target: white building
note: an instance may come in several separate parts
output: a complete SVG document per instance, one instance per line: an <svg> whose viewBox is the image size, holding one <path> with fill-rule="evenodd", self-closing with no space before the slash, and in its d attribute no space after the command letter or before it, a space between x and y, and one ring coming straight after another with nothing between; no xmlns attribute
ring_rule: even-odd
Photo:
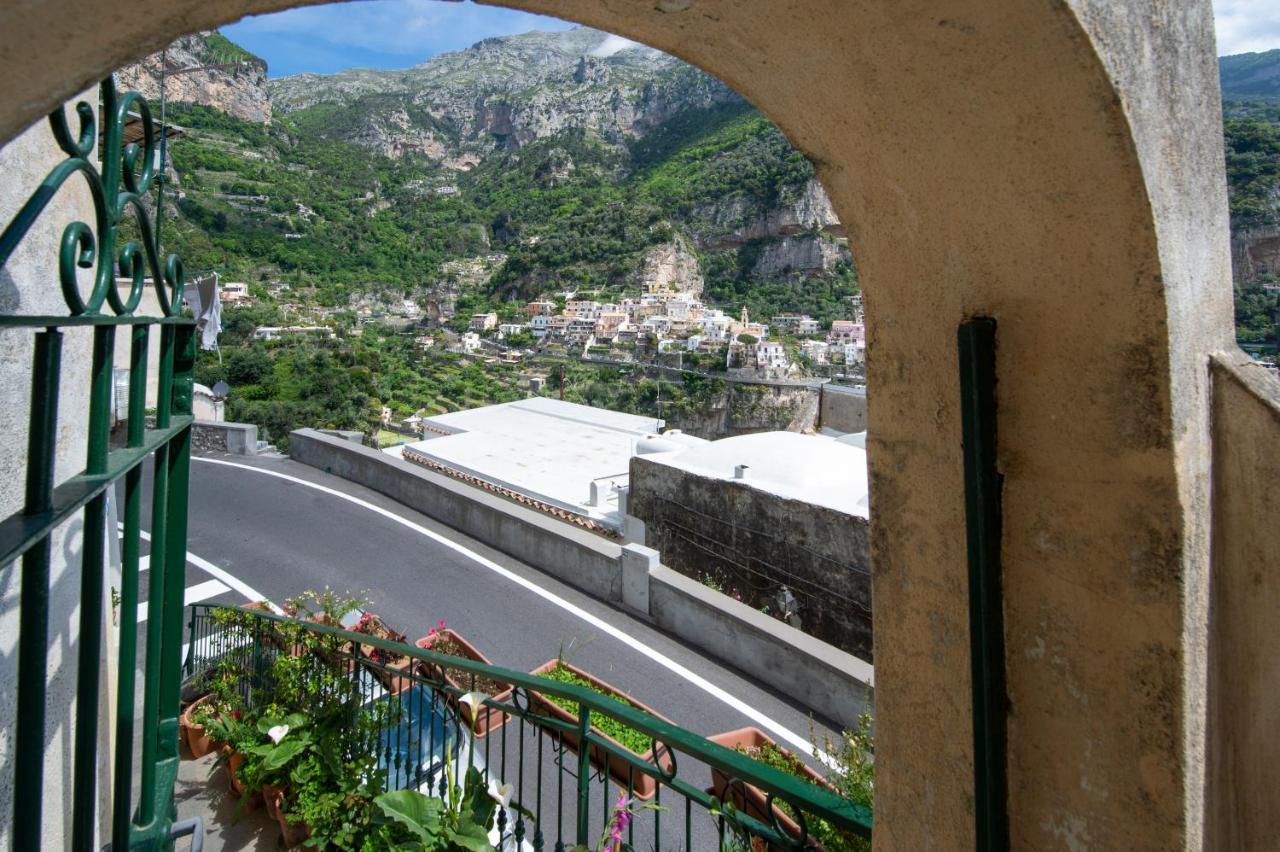
<svg viewBox="0 0 1280 852"><path fill-rule="evenodd" d="M496 313L490 313L473 314L469 323L469 330L475 332L480 332L494 329L498 324L498 318Z"/></svg>
<svg viewBox="0 0 1280 852"><path fill-rule="evenodd" d="M525 324L515 323L503 323L498 326L499 336L506 337L512 335L519 334L527 330L529 326Z"/></svg>
<svg viewBox="0 0 1280 852"><path fill-rule="evenodd" d="M773 370L784 370L791 364L786 351L785 347L782 343L762 341L756 344L755 351L756 362L759 368Z"/></svg>
<svg viewBox="0 0 1280 852"><path fill-rule="evenodd" d="M618 506L618 489L628 484L630 459L638 443L661 428L663 421L540 397L426 418L421 424L426 440L387 450L411 462L473 483L478 479L491 490L539 510L601 532L620 532L623 518Z"/></svg>
<svg viewBox="0 0 1280 852"><path fill-rule="evenodd" d="M828 363L829 357L829 344L823 341L811 340L806 340L801 345L803 353L816 365L824 365Z"/></svg>
<svg viewBox="0 0 1280 852"><path fill-rule="evenodd" d="M248 283L242 282L220 282L220 292L219 297L222 302L229 303L236 303L250 301L249 288Z"/></svg>
<svg viewBox="0 0 1280 852"><path fill-rule="evenodd" d="M552 316L548 314L537 314L531 316L529 326L531 334L536 338L544 337L548 333L551 322Z"/></svg>

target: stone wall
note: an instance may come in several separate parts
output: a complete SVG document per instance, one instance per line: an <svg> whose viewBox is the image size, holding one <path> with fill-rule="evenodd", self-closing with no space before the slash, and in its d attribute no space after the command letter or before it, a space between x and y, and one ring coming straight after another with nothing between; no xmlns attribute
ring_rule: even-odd
<svg viewBox="0 0 1280 852"><path fill-rule="evenodd" d="M805 431L813 429L817 411L817 389L802 385L774 385L727 382L725 390L715 396L711 403L686 412L668 410L663 413L668 427L711 440L720 438L765 431Z"/></svg>
<svg viewBox="0 0 1280 852"><path fill-rule="evenodd" d="M780 590L785 585L794 595L795 625L808 634L870 662L872 658L872 632L868 520L807 503L786 499L737 483L700 476L637 456L631 459L627 513L645 524L645 544L661 552L664 565L692 578L714 586L752 606L781 614Z"/></svg>

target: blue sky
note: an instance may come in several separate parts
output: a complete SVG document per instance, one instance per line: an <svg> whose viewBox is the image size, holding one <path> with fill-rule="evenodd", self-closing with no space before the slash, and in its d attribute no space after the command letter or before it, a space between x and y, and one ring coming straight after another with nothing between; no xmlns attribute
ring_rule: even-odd
<svg viewBox="0 0 1280 852"><path fill-rule="evenodd" d="M330 73L355 67L398 69L416 65L439 53L464 49L486 37L541 30L564 29L573 25L553 18L505 9L435 0L366 0L294 9L274 14L248 18L221 29L226 36L267 61L271 78L308 71Z"/></svg>
<svg viewBox="0 0 1280 852"><path fill-rule="evenodd" d="M569 27L565 21L505 9L435 0L367 0L303 8L247 19L223 28L225 35L268 61L270 76L276 77L308 71L330 73L354 67L397 69L415 65L438 53L463 49L486 37ZM1280 48L1280 3L1276 0L1215 0L1220 55Z"/></svg>

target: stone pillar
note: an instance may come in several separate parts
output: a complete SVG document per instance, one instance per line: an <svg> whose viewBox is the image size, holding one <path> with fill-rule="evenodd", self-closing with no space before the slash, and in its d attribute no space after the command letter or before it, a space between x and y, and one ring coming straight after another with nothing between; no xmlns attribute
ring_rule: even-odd
<svg viewBox="0 0 1280 852"><path fill-rule="evenodd" d="M622 600L625 605L645 616L649 616L649 591L650 573L660 565L660 555L658 551L639 544L629 543L622 547L620 561L622 580Z"/></svg>

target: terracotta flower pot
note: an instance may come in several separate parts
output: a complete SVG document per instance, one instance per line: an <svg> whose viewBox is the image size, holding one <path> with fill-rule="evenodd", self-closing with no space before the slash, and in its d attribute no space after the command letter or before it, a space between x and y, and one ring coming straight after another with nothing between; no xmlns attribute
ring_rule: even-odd
<svg viewBox="0 0 1280 852"><path fill-rule="evenodd" d="M243 781L239 778L238 771L245 761L245 756L238 752L232 752L226 764L230 789L235 796L243 799L246 787ZM248 796L243 805L242 813L247 814L253 813L263 805L263 795L261 791L256 791Z"/></svg>
<svg viewBox="0 0 1280 852"><path fill-rule="evenodd" d="M729 784L730 779L720 770L711 768L713 784L710 793L723 801L728 793L728 800L742 812L768 825L773 824L773 817L768 806L768 795L758 787L747 783ZM780 746L764 732L754 727L746 727L709 737L709 741L731 749L742 749L748 752L770 744L783 754L791 756L792 752ZM778 824L790 837L799 838L800 833L799 825L779 809L775 808ZM804 779L815 785L830 789L824 778L808 766L802 765ZM783 848L770 843L771 852ZM815 848L823 848L815 844Z"/></svg>
<svg viewBox="0 0 1280 852"><path fill-rule="evenodd" d="M304 822L292 822L285 811L286 799L283 789L274 791L273 798L268 800L268 810L274 812L274 818L279 826L281 833L281 845L285 848L293 848L299 846L311 836L310 827Z"/></svg>
<svg viewBox="0 0 1280 852"><path fill-rule="evenodd" d="M211 703L213 699L213 695L206 695L191 703L183 712L180 717L180 732L193 758L199 759L217 749L217 744L206 734L204 725L193 722L193 717L196 710Z"/></svg>
<svg viewBox="0 0 1280 852"><path fill-rule="evenodd" d="M406 675L414 661L406 655L400 655L397 659L386 661L376 660L383 650L370 644L362 643L360 647L361 660L388 691L394 694L412 686L413 682ZM357 631L382 639L404 642L406 638L392 630L376 615L370 616L367 623L357 627Z"/></svg>
<svg viewBox="0 0 1280 852"><path fill-rule="evenodd" d="M476 738L482 738L506 724L511 717L496 708L486 706L479 711L473 720L471 707L459 702L457 693L449 693L447 701L460 714ZM463 658L488 665L492 665L491 661L470 643L452 629L447 628L420 639L415 644L420 648L434 650L437 643L443 638L448 639ZM428 671L428 676L443 681L452 687L465 693L470 691L471 679L466 673L443 666L424 664ZM505 702L512 696L513 688L508 686L489 697L497 701Z"/></svg>
<svg viewBox="0 0 1280 852"><path fill-rule="evenodd" d="M262 788L262 795L266 811L269 817L274 820L279 818L279 806L287 791L287 785L281 784L265 783Z"/></svg>
<svg viewBox="0 0 1280 852"><path fill-rule="evenodd" d="M597 746L591 746L590 761L598 768L606 765L611 777L625 790L630 779L633 794L637 799L646 800L655 796L659 781L635 768L623 758L612 754ZM551 660L530 672L537 676L544 675L560 665L589 682L598 691L672 724L671 720L628 696L620 690L581 669L558 660ZM574 726L578 725L578 715L568 711L536 692L530 692L530 701L545 714ZM547 731L576 753L579 749L579 738L576 731L563 731ZM653 754L638 754L593 726L592 730L621 750L629 752L644 762L653 763ZM664 750L659 755L658 762L663 772L670 772L672 765L671 755Z"/></svg>

